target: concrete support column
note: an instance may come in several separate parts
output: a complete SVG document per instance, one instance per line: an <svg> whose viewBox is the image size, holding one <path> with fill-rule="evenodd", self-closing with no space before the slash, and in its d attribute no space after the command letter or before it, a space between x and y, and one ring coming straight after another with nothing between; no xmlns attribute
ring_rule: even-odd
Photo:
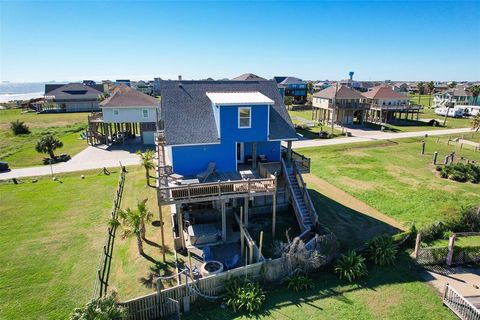
<svg viewBox="0 0 480 320"><path fill-rule="evenodd" d="M290 164L291 163L292 157L292 141L290 140L288 141L287 142L287 160Z"/></svg>
<svg viewBox="0 0 480 320"><path fill-rule="evenodd" d="M183 230L183 213L180 205L176 205L177 224L178 226L179 233L179 237L181 241L182 246L182 250L186 245ZM163 226L162 227L163 229Z"/></svg>

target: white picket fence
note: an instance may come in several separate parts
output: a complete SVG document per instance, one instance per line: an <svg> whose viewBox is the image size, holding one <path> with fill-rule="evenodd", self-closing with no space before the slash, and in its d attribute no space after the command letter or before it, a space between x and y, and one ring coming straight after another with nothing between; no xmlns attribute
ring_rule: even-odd
<svg viewBox="0 0 480 320"><path fill-rule="evenodd" d="M460 319L465 320L480 320L480 311L469 301L460 294L453 288L450 285L446 284L444 293L443 298L443 303L453 311Z"/></svg>

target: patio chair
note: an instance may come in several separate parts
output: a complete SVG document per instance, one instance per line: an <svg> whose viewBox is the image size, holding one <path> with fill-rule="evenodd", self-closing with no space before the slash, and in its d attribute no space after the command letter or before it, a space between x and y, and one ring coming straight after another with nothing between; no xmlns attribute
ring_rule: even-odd
<svg viewBox="0 0 480 320"><path fill-rule="evenodd" d="M213 254L210 248L210 247L207 246L203 248L203 256L202 254L203 260L206 262L215 260L214 259Z"/></svg>
<svg viewBox="0 0 480 320"><path fill-rule="evenodd" d="M208 165L207 169L205 171L198 174L197 173L197 178L198 178L200 182L205 183L208 178L211 174L213 174L215 170L216 164L215 162L210 162Z"/></svg>
<svg viewBox="0 0 480 320"><path fill-rule="evenodd" d="M225 265L228 270L233 268L238 264L239 260L239 255L237 254L235 254L231 261L226 261Z"/></svg>

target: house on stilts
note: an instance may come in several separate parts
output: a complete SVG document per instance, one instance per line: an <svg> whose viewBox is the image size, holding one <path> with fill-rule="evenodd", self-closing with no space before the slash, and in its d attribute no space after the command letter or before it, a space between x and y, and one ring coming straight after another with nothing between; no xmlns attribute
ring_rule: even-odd
<svg viewBox="0 0 480 320"><path fill-rule="evenodd" d="M302 173L310 171L310 160L292 151L292 142L298 138L275 82L266 80L232 81L179 81L161 81L161 94L160 115L155 139L158 156L157 179L158 199L160 210L170 210L172 219L175 250L183 254L187 253L197 259L202 276L213 271L202 268L212 260L223 270L264 260L258 237L252 235L261 229L270 241L284 235L284 231L279 232L279 213L290 214L299 231L291 237L300 236L306 241L314 237L318 220L316 212L302 178Z"/></svg>

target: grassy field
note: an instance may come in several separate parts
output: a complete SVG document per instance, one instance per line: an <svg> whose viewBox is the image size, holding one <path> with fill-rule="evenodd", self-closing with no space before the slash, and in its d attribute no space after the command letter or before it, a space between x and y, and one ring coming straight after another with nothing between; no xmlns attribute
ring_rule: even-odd
<svg viewBox="0 0 480 320"><path fill-rule="evenodd" d="M42 159L47 155L36 152L34 148L37 140L42 136L48 134L53 134L59 138L63 143L64 147L56 151L57 154L66 153L72 156L84 149L87 145L86 141L80 139L80 132L86 128L87 124L87 113L40 114L32 113L21 113L21 109L9 109L7 110L0 110L0 160L9 162L10 168L15 168L38 165L42 165ZM10 123L16 120L24 121L30 129L31 133L27 135L19 135L15 136L10 129Z"/></svg>
<svg viewBox="0 0 480 320"><path fill-rule="evenodd" d="M418 94L408 94L410 97L410 102L414 104L419 104L424 106L425 107L429 107L431 106L433 101L433 97L431 95L425 94L420 95Z"/></svg>
<svg viewBox="0 0 480 320"><path fill-rule="evenodd" d="M168 265L161 263L162 256L160 251L161 237L160 227L154 227L149 223L147 226L147 238L151 243L144 243L144 249L148 257L139 256L135 237L123 239L118 236L115 243L112 264L112 273L110 279L111 285L118 290L119 296L122 300L125 300L153 292L154 288L148 288L141 283L140 279L147 276L153 269L163 276L169 274L172 270L174 259L173 250L173 240L171 230L171 224L170 211L169 207L164 207L163 211L163 219L165 226L165 244L167 247L167 252L166 256ZM154 220L159 220L156 189L145 185L144 171L139 167L129 169L131 172L127 176L122 203L124 210L128 207L135 208L137 202L148 198L147 205L150 212L154 213ZM164 283L165 287L170 283ZM123 233L120 228L119 234Z"/></svg>
<svg viewBox="0 0 480 320"><path fill-rule="evenodd" d="M334 128L332 133L332 128L328 126L315 125L314 127L306 129L299 129L295 130L301 135L306 138L311 139L319 139L318 134L321 130L326 131L330 134L332 134L332 138L344 137L341 130ZM302 118L309 122L312 121L311 118L312 115L311 110L298 110L294 111L290 110L289 113L291 117L294 124L301 124L305 121L300 121L295 118Z"/></svg>
<svg viewBox="0 0 480 320"><path fill-rule="evenodd" d="M326 270L314 278L315 285L313 289L298 293L289 290L283 286L279 288L273 288L267 293L266 302L260 311L252 317L256 319L415 319L455 319L454 315L444 306L434 289L419 280L416 267L404 253L395 266L380 268L370 266L368 278L355 284L348 284L338 279L333 275L331 270ZM189 320L200 319L247 319L252 318L226 309L222 309L218 303L206 303L196 306L181 318Z"/></svg>
<svg viewBox="0 0 480 320"><path fill-rule="evenodd" d="M48 178L40 178L37 183L32 183L30 179L23 179L24 183L16 185L4 183L0 184L0 263L2 267L0 279L0 319L55 319L66 318L73 309L87 301L91 296L98 262L106 231L106 223L118 178L118 172L112 172L110 176L98 175L98 170L83 173L86 177L82 180L79 173L60 175L61 182L55 182Z"/></svg>
<svg viewBox="0 0 480 320"><path fill-rule="evenodd" d="M466 237L457 237L455 242L455 246L458 247L462 248L467 247L476 247L480 246L480 236L470 236ZM440 240L436 240L429 244L429 247L447 247L449 244L449 240L445 239L438 239Z"/></svg>
<svg viewBox="0 0 480 320"><path fill-rule="evenodd" d="M472 148L464 147L461 151L458 146L446 144L447 137L428 137L426 141L426 155L421 155L421 138L404 139L393 141L382 141L315 148L301 149L301 153L312 158L312 173L361 200L385 214L392 217L407 226L414 222L420 227L444 218L457 212L460 207L480 203L480 188L479 184L462 183L440 178L437 174L432 163L433 152L437 151L440 164L446 154L456 150L457 159L463 157L480 162L480 153L473 152Z"/></svg>

